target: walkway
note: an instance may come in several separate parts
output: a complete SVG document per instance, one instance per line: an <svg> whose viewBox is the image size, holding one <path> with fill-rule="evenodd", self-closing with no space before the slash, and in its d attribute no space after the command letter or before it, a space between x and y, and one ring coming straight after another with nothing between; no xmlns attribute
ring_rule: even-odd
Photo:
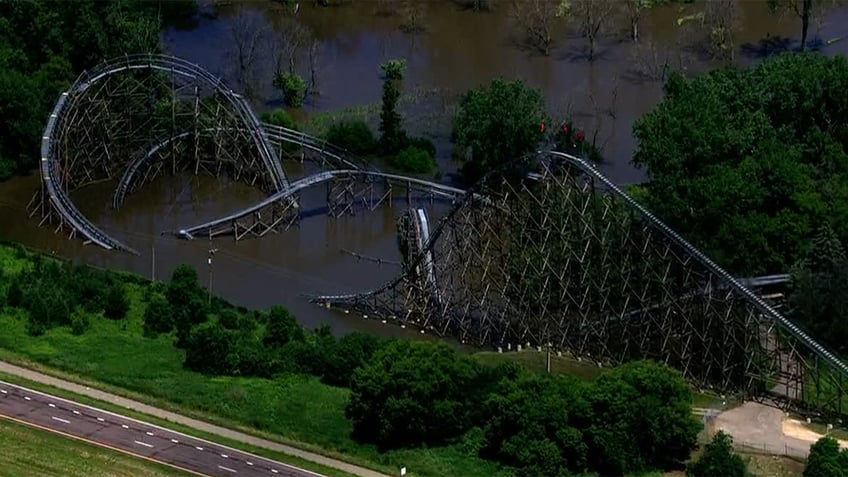
<svg viewBox="0 0 848 477"><path fill-rule="evenodd" d="M84 396L110 403L115 405L213 434L254 446L298 457L319 464L363 477L389 477L384 474L338 460L244 433L212 424L155 407L133 400L78 384L15 365L0 361L0 372L11 374L35 382L55 387Z"/></svg>

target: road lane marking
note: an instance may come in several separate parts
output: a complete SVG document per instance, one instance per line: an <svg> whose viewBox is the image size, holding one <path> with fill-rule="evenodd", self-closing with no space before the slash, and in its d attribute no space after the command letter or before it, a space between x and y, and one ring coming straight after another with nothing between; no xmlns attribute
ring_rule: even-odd
<svg viewBox="0 0 848 477"><path fill-rule="evenodd" d="M55 408L56 407L55 404L51 403L48 403L48 406L52 408Z"/></svg>
<svg viewBox="0 0 848 477"><path fill-rule="evenodd" d="M218 468L232 473L236 473L237 471L234 469L229 468L224 466L219 465Z"/></svg>
<svg viewBox="0 0 848 477"><path fill-rule="evenodd" d="M248 466L252 466L254 465L253 463L249 461L245 461Z"/></svg>
<svg viewBox="0 0 848 477"><path fill-rule="evenodd" d="M72 412L76 415L80 415L80 412L77 410L73 410Z"/></svg>
<svg viewBox="0 0 848 477"><path fill-rule="evenodd" d="M155 428L176 435L183 436L190 439L233 451L250 455L250 453L240 449L214 442L201 438L136 419L120 414L59 397L46 393L0 380L0 384L8 386L12 388L42 396L48 399L62 402L70 405L88 409L101 414L113 416L124 421L133 422L143 426ZM157 462L197 475L205 477L205 475L174 465L133 453L129 451L86 439L75 435L67 434L68 437L88 442L117 451L133 455L140 458ZM295 469L305 475L316 477L323 477L322 475L293 465L285 464L258 456L253 456L259 459L282 466L288 469ZM0 418L10 419L23 424L35 427L39 426L29 422L15 419L0 414ZM41 427L45 430L66 435L60 431L51 428Z"/></svg>
<svg viewBox="0 0 848 477"><path fill-rule="evenodd" d="M139 445L141 445L149 448L153 448L154 446L151 444L135 440L134 442Z"/></svg>
<svg viewBox="0 0 848 477"><path fill-rule="evenodd" d="M153 432L148 431L145 433L149 436L153 436L154 435Z"/></svg>
<svg viewBox="0 0 848 477"><path fill-rule="evenodd" d="M55 416L51 416L53 420L55 420L66 424L70 424L70 421Z"/></svg>
<svg viewBox="0 0 848 477"><path fill-rule="evenodd" d="M194 447L199 451L203 451L203 447L197 446Z"/></svg>
<svg viewBox="0 0 848 477"><path fill-rule="evenodd" d="M224 459L228 458L228 455L227 454L220 454L222 458L226 458Z"/></svg>
<svg viewBox="0 0 848 477"><path fill-rule="evenodd" d="M5 394L7 394L7 392L4 388L3 390L0 390L0 393Z"/></svg>
<svg viewBox="0 0 848 477"><path fill-rule="evenodd" d="M279 472L275 469L271 469L271 472L275 474L276 474Z"/></svg>
<svg viewBox="0 0 848 477"><path fill-rule="evenodd" d="M97 421L101 422L105 422L105 419L100 417L95 418L97 419Z"/></svg>
<svg viewBox="0 0 848 477"><path fill-rule="evenodd" d="M176 444L180 442L176 439L171 439L171 442Z"/></svg>
<svg viewBox="0 0 848 477"><path fill-rule="evenodd" d="M77 440L91 445L109 449L116 452L132 456L136 458L166 466L199 477L209 477L205 474L202 474L196 471L167 462L149 457L126 449L116 447L100 442L95 441L76 435L61 431L57 429L44 426L5 415L0 414L0 419L5 419L26 426L66 437L67 438Z"/></svg>
<svg viewBox="0 0 848 477"><path fill-rule="evenodd" d="M127 425L123 424L120 426L125 429L129 429L129 427Z"/></svg>
<svg viewBox="0 0 848 477"><path fill-rule="evenodd" d="M32 399L28 396L24 396L24 399L28 401L29 401Z"/></svg>

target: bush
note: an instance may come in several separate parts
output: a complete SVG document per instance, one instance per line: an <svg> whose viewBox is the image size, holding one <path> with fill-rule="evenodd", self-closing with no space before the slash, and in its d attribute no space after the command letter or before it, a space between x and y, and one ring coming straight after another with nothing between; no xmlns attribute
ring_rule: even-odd
<svg viewBox="0 0 848 477"><path fill-rule="evenodd" d="M104 316L110 319L119 320L124 318L129 309L130 305L123 283L117 281L109 288L104 305Z"/></svg>
<svg viewBox="0 0 848 477"><path fill-rule="evenodd" d="M732 437L723 431L719 431L707 445L704 454L693 464L687 470L687 474L691 477L711 477L715 476L732 477L746 477L749 475L745 461L738 455L734 453L732 445Z"/></svg>
<svg viewBox="0 0 848 477"><path fill-rule="evenodd" d="M290 116L286 110L279 108L277 108L271 111L267 111L260 114L260 118L263 122L282 127L294 130L298 130L298 123Z"/></svg>
<svg viewBox="0 0 848 477"><path fill-rule="evenodd" d="M415 146L408 146L395 155L389 158L389 164L402 172L413 173L429 173L436 167L436 163L433 157L426 151Z"/></svg>
<svg viewBox="0 0 848 477"><path fill-rule="evenodd" d="M172 313L169 303L165 298L158 294L154 294L150 299L143 316L143 332L146 337L154 337L161 333L168 333L173 329L174 325Z"/></svg>
<svg viewBox="0 0 848 477"><path fill-rule="evenodd" d="M376 137L367 124L361 120L348 120L331 124L327 131L325 138L330 143L358 155L369 155L375 153L378 145Z"/></svg>
<svg viewBox="0 0 848 477"><path fill-rule="evenodd" d="M73 335L81 335L89 328L90 322L87 314L82 310L77 307L71 315L70 322L70 330Z"/></svg>
<svg viewBox="0 0 848 477"><path fill-rule="evenodd" d="M433 142L427 138L421 137L409 139L408 144L409 146L413 146L419 149L426 151L431 157L435 158L436 154L436 148Z"/></svg>
<svg viewBox="0 0 848 477"><path fill-rule="evenodd" d="M383 74L385 80L402 80L406 64L406 61L402 59L394 59L386 62L380 65L380 68Z"/></svg>
<svg viewBox="0 0 848 477"><path fill-rule="evenodd" d="M286 72L279 72L275 74L273 83L275 87L282 90L285 104L290 107L298 108L302 106L305 98L307 83L301 76L296 73Z"/></svg>

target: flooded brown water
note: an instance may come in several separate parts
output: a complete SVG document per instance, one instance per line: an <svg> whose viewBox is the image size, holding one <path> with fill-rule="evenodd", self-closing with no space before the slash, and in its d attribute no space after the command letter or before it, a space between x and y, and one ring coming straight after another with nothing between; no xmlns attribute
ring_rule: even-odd
<svg viewBox="0 0 848 477"><path fill-rule="evenodd" d="M598 130L597 142L604 150L603 172L620 184L641 181L644 177L628 163L635 145L631 132L633 121L654 106L661 97L661 83L639 78L636 69L650 57L668 55L670 66L696 72L713 66L690 49L680 47L683 35L675 20L682 15L679 5L649 11L641 25L639 47L628 40L623 23L600 40L597 60L590 63L582 55L584 40L562 28L552 54L546 58L513 45L511 20L504 2L495 12L462 11L449 1L427 2L424 9L425 32L411 36L398 30L399 16L375 16L373 2L355 2L356 6L320 8L305 0L300 7L297 18L313 31L318 42L319 95L306 105L308 113L376 103L380 100L379 64L391 58L407 59L404 90L436 92L422 101L410 103L407 122L415 134L430 134L440 145L440 162L446 171L451 168L445 143L450 126L446 102L460 92L498 77L519 78L543 91L555 118L573 117L589 132ZM0 183L0 237L86 263L150 276L155 263L156 278L164 278L180 262L196 266L204 284L208 281L207 255L210 248L219 248L213 263L213 290L235 303L255 308L284 303L309 327L328 322L338 331L360 329L386 334L409 332L386 325L324 310L307 302L302 294L351 292L372 288L398 274L398 266L360 261L340 251L344 249L397 261L394 220L399 211L386 208L341 219L329 219L320 214L305 219L299 228L264 238L236 242L231 238L190 242L159 235L163 231L197 223L253 203L262 193L241 184L228 184L209 178L161 178L130 196L120 211L109 208L113 184L100 184L75 192L74 197L84 214L141 252L141 256L106 251L65 238L27 218L24 208L39 183L36 175ZM221 6L217 16L202 16L192 30L167 30L162 37L167 52L197 63L233 83L231 26L241 11L253 12L270 33L280 26L283 13L273 2L263 1ZM801 26L791 18L781 21L767 13L764 1L743 1L737 44L755 43L768 35L797 37ZM256 68L261 81L256 107L260 110L279 105L279 97L270 85L271 54L262 49ZM827 13L819 33L826 40L845 34L841 25L848 25L848 8ZM305 200L314 208L321 206L322 189L306 193ZM824 49L829 54L846 53L846 42L838 42ZM756 56L737 50L739 63L756 62ZM434 219L444 212L443 207L430 211Z"/></svg>

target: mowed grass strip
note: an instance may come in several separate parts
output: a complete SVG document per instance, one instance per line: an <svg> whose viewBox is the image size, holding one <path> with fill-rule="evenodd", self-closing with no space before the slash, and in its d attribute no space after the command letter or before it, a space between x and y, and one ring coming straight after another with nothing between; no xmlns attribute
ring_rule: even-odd
<svg viewBox="0 0 848 477"><path fill-rule="evenodd" d="M0 475L12 477L95 477L105 476L116 477L152 477L189 476L194 475L179 470L81 441L0 418Z"/></svg>

